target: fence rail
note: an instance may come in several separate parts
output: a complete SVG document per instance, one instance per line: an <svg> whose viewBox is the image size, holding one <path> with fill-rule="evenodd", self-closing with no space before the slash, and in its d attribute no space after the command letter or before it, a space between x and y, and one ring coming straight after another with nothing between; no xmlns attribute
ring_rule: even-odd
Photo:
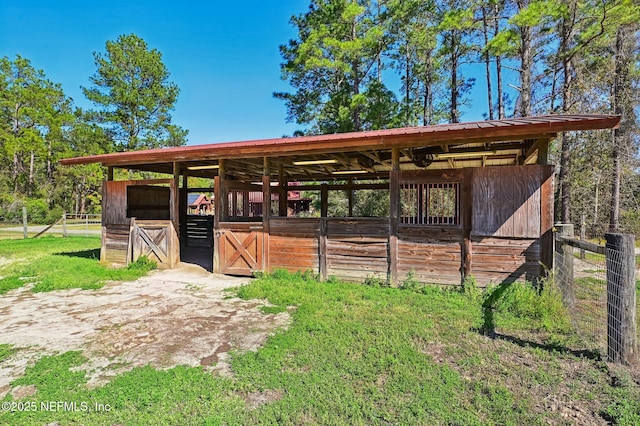
<svg viewBox="0 0 640 426"><path fill-rule="evenodd" d="M607 245L600 245L573 238L573 225L556 225L557 232L555 240L556 246L554 252L554 274L563 296L563 300L570 313L575 328L588 348L600 352L607 361L630 365L638 361L638 310L636 286L636 264L634 235L606 234Z"/></svg>
<svg viewBox="0 0 640 426"><path fill-rule="evenodd" d="M64 214L54 222L47 225L29 223L29 218L27 210L23 208L23 214L22 223L10 223L6 226L0 227L0 238L4 232L4 235L11 234L21 233L25 239L31 236L36 238L44 234L63 234L64 236L71 235L100 235L101 231L101 215L97 214Z"/></svg>

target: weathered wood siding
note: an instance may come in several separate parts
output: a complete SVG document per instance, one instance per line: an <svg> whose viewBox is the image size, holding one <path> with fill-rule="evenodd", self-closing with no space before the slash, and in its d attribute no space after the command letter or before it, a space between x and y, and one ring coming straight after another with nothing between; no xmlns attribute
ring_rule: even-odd
<svg viewBox="0 0 640 426"><path fill-rule="evenodd" d="M271 271L277 268L282 268L293 272L310 270L315 273L319 272L319 252L320 218L286 218L274 217L269 219L268 255L267 264L267 270Z"/></svg>
<svg viewBox="0 0 640 426"><path fill-rule="evenodd" d="M398 281L405 280L411 271L417 280L427 283L446 284L459 284L461 279L462 255L462 231L460 227L443 228L419 226L399 226L398 231Z"/></svg>
<svg viewBox="0 0 640 426"><path fill-rule="evenodd" d="M541 168L536 166L515 166L513 167L496 167L477 169L473 169L472 180L473 201L472 210L472 228L471 235L514 238L540 238L541 210L541 198L540 194L541 178Z"/></svg>
<svg viewBox="0 0 640 426"><path fill-rule="evenodd" d="M118 266L126 265L143 253L142 248L145 244L140 241L138 237L132 236L133 230L132 218L138 215L145 219L164 219L149 225L158 229L164 227L167 233L166 237L160 238L156 231L151 231L151 243L157 238L159 247L168 257L162 259L153 253L148 253L153 260L157 261L160 267L174 267L179 260L179 244L175 228L170 220L171 213L170 206L171 180L167 179L157 180L123 181L104 181L103 186L103 200L101 260L106 263ZM154 186L160 184L169 186Z"/></svg>
<svg viewBox="0 0 640 426"><path fill-rule="evenodd" d="M388 257L389 221L385 218L327 218L326 223L326 275L348 280L365 280L368 276L386 279L388 272Z"/></svg>
<svg viewBox="0 0 640 426"><path fill-rule="evenodd" d="M540 274L539 262L540 258L540 239L473 237L472 275L478 283L484 286L490 282L494 283L511 282L518 280L532 280Z"/></svg>

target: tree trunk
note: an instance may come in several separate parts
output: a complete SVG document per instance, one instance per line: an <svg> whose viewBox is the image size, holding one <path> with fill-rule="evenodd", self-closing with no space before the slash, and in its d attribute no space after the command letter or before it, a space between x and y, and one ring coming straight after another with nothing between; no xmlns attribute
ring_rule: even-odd
<svg viewBox="0 0 640 426"><path fill-rule="evenodd" d="M520 103L518 111L518 115L522 117L531 116L531 92L532 56L531 40L532 36L531 27L524 27L520 27L521 39L520 57L521 61L520 86Z"/></svg>
<svg viewBox="0 0 640 426"><path fill-rule="evenodd" d="M494 120L494 112L492 94L491 67L489 51L485 51L484 56L485 66L486 72L487 90L488 112L488 116L490 120ZM488 33L488 26L487 21L486 10L483 6L482 11L483 32L485 48L488 44L489 40Z"/></svg>
<svg viewBox="0 0 640 426"><path fill-rule="evenodd" d="M31 151L30 156L29 172L28 185L28 189L27 191L30 196L34 193L33 192L35 181L35 176L34 178L35 170L35 155L34 151Z"/></svg>
<svg viewBox="0 0 640 426"><path fill-rule="evenodd" d="M629 148L632 123L635 119L633 103L631 99L631 94L633 89L630 74L630 70L632 66L632 57L636 48L635 25L622 25L617 29L615 49L615 69L613 93L613 107L614 113L622 116L620 127L613 131L613 148L612 157L614 168L612 179L611 207L609 228L611 232L618 232L620 215L620 188L622 153Z"/></svg>
<svg viewBox="0 0 640 426"><path fill-rule="evenodd" d="M457 41L455 35L455 31L451 30L449 36L450 34L451 62L451 82L450 95L450 122L455 123L459 122L458 100L459 96L458 85L458 66L457 45Z"/></svg>
<svg viewBox="0 0 640 426"><path fill-rule="evenodd" d="M497 99L498 119L505 119L505 112L503 96L503 84L501 62L501 56L496 54L496 69L497 91ZM497 1L494 6L494 14L495 18L494 25L494 37L498 35L500 30L499 19L499 5Z"/></svg>

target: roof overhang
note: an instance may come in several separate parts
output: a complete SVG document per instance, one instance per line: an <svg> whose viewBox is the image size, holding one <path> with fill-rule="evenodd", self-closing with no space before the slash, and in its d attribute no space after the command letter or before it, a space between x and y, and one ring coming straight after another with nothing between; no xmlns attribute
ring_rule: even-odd
<svg viewBox="0 0 640 426"><path fill-rule="evenodd" d="M239 179L254 179L263 172L263 158L272 158L275 172L279 169L292 179L309 180L330 176L334 179L352 177L365 178L386 177L390 168L390 153L393 148L401 149L403 168L423 168L442 169L491 165L535 164L539 152L560 132L617 128L621 117L610 115L551 115L544 116L390 129L349 133L221 143L114 153L64 159L59 162L64 165L99 163L108 166L168 173L173 173L173 163L180 163L184 171L190 166L215 165L221 160L237 163L237 167L226 167L227 173L236 171ZM196 176L211 177L217 174L217 169L201 170L187 173ZM301 161L315 161L320 164L293 165ZM322 160L333 160L324 164Z"/></svg>

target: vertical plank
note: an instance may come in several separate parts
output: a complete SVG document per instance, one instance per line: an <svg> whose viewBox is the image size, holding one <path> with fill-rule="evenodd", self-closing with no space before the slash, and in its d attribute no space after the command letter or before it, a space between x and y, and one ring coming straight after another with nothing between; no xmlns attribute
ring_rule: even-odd
<svg viewBox="0 0 640 426"><path fill-rule="evenodd" d="M553 231L554 209L554 166L545 166L540 168L541 177L540 198L540 245L541 249L540 260L541 263L540 276L544 276L553 269Z"/></svg>
<svg viewBox="0 0 640 426"><path fill-rule="evenodd" d="M221 237L220 230L221 201L220 190L220 175L214 177L214 213L213 246L214 244L213 253L213 262L212 269L214 273L220 273L220 241Z"/></svg>
<svg viewBox="0 0 640 426"><path fill-rule="evenodd" d="M107 178L106 176L107 181L113 181L114 179L114 167L112 166L108 166L107 169Z"/></svg>
<svg viewBox="0 0 640 426"><path fill-rule="evenodd" d="M460 186L462 193L460 199L461 206L460 206L462 218L463 231L462 260L463 258L462 273L462 280L472 275L473 256L472 252L473 250L471 238L473 206L473 190L472 183L474 175L473 169L465 169L462 185Z"/></svg>
<svg viewBox="0 0 640 426"><path fill-rule="evenodd" d="M265 174L262 178L263 198L263 204L262 208L263 214L263 233L264 237L263 242L263 256L262 269L267 272L270 272L269 257L270 222L271 210L271 196L270 177L268 174L268 169L266 169Z"/></svg>
<svg viewBox="0 0 640 426"><path fill-rule="evenodd" d="M319 264L319 274L322 280L327 280L327 217L321 217L320 219L319 242L318 256Z"/></svg>
<svg viewBox="0 0 640 426"><path fill-rule="evenodd" d="M400 214L400 198L399 179L400 167L399 163L400 157L400 152L398 148L392 148L392 170L389 175L390 212L389 219L389 244L388 271L388 278L391 285L396 285L398 277L398 221Z"/></svg>
<svg viewBox="0 0 640 426"><path fill-rule="evenodd" d="M287 204L288 192L286 176L284 170L284 166L281 164L279 168L279 217L287 217Z"/></svg>
<svg viewBox="0 0 640 426"><path fill-rule="evenodd" d="M321 187L321 217L326 218L328 215L328 189L326 184L322 184Z"/></svg>
<svg viewBox="0 0 640 426"><path fill-rule="evenodd" d="M218 179L218 193L217 193L219 200L218 206L219 208L219 214L217 214L218 218L218 222L223 222L227 219L228 211L228 198L226 184L226 159L219 159Z"/></svg>

